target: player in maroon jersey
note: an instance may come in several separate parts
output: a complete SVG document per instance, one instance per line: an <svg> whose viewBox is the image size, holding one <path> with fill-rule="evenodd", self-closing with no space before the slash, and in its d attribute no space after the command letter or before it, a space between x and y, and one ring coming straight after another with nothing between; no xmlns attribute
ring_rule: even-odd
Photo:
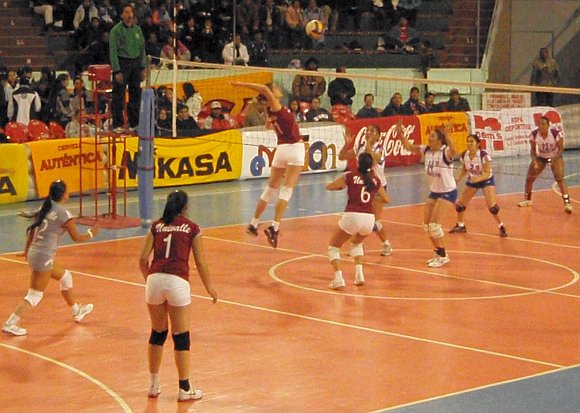
<svg viewBox="0 0 580 413"><path fill-rule="evenodd" d="M374 161L373 157L369 152L364 152L358 156L357 172L347 172L326 186L326 190L340 190L346 187L348 192L348 201L344 212L330 241L328 252L329 259L335 271L334 279L328 286L332 289L343 288L345 284L340 266L340 247L350 238L352 245L349 254L354 258L356 271L355 278L355 285L364 285L364 278L362 260L364 253L362 241L372 232L375 221L373 201L377 194L387 203L388 197L380 180L372 170Z"/></svg>
<svg viewBox="0 0 580 413"><path fill-rule="evenodd" d="M275 85L269 86L254 83L232 82L232 86L251 88L267 99L269 120L277 137L277 146L271 166L271 170L268 184L257 203L254 215L246 230L250 234L257 235L259 219L270 201L279 190L278 200L276 204L274 218L270 226L264 231L272 247L277 247L280 223L301 173L304 165L305 153L305 148L294 116L290 110L281 104L280 100L283 96L281 89Z"/></svg>
<svg viewBox="0 0 580 413"><path fill-rule="evenodd" d="M191 300L189 278L189 252L192 251L198 272L207 292L212 296L214 304L217 300L217 294L212 285L206 261L203 252L201 231L198 225L186 218L188 195L182 191L174 191L168 196L162 218L153 223L147 234L139 262L141 271L146 281L146 299L151 321L151 332L148 349L149 370L151 375L151 381L148 396L152 398L158 397L160 393L160 385L158 375L161 363L163 348L168 332L168 320L171 324L179 382L178 401L187 401L200 399L203 395L201 390L192 389L189 382L190 352L190 306ZM149 264L149 257L153 251L153 261Z"/></svg>

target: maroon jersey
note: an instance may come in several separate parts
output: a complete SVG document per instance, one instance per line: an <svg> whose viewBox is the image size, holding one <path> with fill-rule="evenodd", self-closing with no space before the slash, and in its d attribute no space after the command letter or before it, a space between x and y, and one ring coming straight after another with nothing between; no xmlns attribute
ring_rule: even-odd
<svg viewBox="0 0 580 413"><path fill-rule="evenodd" d="M373 207L373 200L380 187L380 181L373 173L373 182L375 183L375 187L372 191L368 191L365 187L363 177L357 172L346 172L345 175L348 193L348 201L344 212L354 212L374 214Z"/></svg>
<svg viewBox="0 0 580 413"><path fill-rule="evenodd" d="M301 140L300 132L294 116L288 108L284 106L282 106L281 110L277 112L269 112L269 119L272 125L278 141L277 144L290 144L300 142Z"/></svg>
<svg viewBox="0 0 580 413"><path fill-rule="evenodd" d="M159 272L176 275L187 280L189 279L189 256L194 238L200 233L200 229L198 225L182 216L177 216L170 225L166 225L160 220L153 223L150 230L153 236L154 242L153 248L154 252L153 260L149 270L149 274Z"/></svg>

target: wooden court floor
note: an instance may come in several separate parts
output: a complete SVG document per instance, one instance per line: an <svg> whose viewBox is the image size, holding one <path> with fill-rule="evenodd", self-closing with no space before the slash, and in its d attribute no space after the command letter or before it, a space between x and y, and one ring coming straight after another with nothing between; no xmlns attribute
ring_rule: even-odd
<svg viewBox="0 0 580 413"><path fill-rule="evenodd" d="M204 228L205 247L219 301L213 306L195 275L192 282L192 383L205 391L202 401L184 404L176 403L176 373L172 357L172 343L168 340L161 372L162 394L156 402L146 399L148 380L146 353L149 325L144 299L144 285L137 266L142 241L140 237L61 247L57 259L74 273L76 293L81 301L94 303L95 311L80 325L74 324L54 282L49 287L42 303L21 322L30 332L26 337L0 336L0 412L363 412L385 411L437 400L571 369L577 382L580 362L579 203L573 215L564 214L560 199L551 191L536 192L533 208L518 209L519 195L501 195L500 199L509 237L501 240L481 198L473 199L467 217L468 234L445 235L451 262L441 269L428 269L424 261L433 254L421 226L422 205L386 208L382 217L395 251L389 258L379 256L379 240L372 234L366 241L365 286L353 286L354 268L350 258L344 254L344 273L348 286L341 292L326 288L333 274L326 256L327 243L339 217L334 214L289 219L284 221L278 250L270 248L263 236L254 238L244 233L242 225ZM0 314L6 317L27 289L29 269L20 257L13 253L0 256ZM578 391L560 402L562 407L579 400ZM445 228L451 228L454 215L450 208ZM572 198L580 200L580 187L571 189ZM534 400L529 400L527 411L534 412Z"/></svg>

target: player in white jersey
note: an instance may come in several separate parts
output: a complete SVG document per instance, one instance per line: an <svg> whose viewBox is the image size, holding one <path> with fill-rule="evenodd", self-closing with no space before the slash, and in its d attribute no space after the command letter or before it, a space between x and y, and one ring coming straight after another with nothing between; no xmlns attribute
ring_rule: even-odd
<svg viewBox="0 0 580 413"><path fill-rule="evenodd" d="M345 144L339 153L339 160L357 159L363 153L368 153L372 155L374 161L372 169L375 174L380 180L380 185L387 191L387 182L384 170L385 166L385 159L384 140L381 136L381 131L378 125L367 125L365 133L358 142L353 142L351 135L347 132L345 136ZM387 256L392 254L392 247L386 235L386 230L380 222L383 204L389 202L388 195L384 199L381 197L375 197L373 203L373 208L375 219L373 230L377 235L382 243L381 255Z"/></svg>
<svg viewBox="0 0 580 413"><path fill-rule="evenodd" d="M517 205L521 207L532 206L532 191L534 182L548 164L551 168L555 179L560 189L565 207L565 212L572 213L573 209L570 200L566 183L564 177L564 163L562 155L564 150L564 146L562 134L555 128L550 128L550 120L545 116L540 119L537 129L533 130L530 135L531 154L531 162L527 174L525 185L525 199Z"/></svg>
<svg viewBox="0 0 580 413"><path fill-rule="evenodd" d="M397 136L401 138L404 146L407 150L423 154L425 165L425 172L429 180L429 186L430 192L425 205L423 223L423 228L428 235L435 249L435 256L427 261L428 267L441 267L450 261L445 251L444 238L444 232L441 225L442 217L445 207L445 202L455 203L457 196L457 190L453 170L453 158L456 153L453 143L448 134L448 125L444 131L434 130L429 134L428 146L416 145L410 142L404 133L402 122L400 119L397 124Z"/></svg>
<svg viewBox="0 0 580 413"><path fill-rule="evenodd" d="M500 237L507 237L507 232L504 225L499 216L499 207L496 202L496 194L494 177L492 171L492 160L490 155L484 150L480 149L480 138L476 135L468 135L467 140L467 150L462 153L460 159L463 165L460 173L456 180L459 183L467 174L468 176L464 188L459 199L455 205L457 213L457 224L448 232L453 233L466 233L466 227L464 223L464 217L465 211L470 201L479 189L482 189L489 210L498 225Z"/></svg>
<svg viewBox="0 0 580 413"><path fill-rule="evenodd" d="M81 322L85 316L93 310L93 304L79 305L76 300L73 290L72 272L63 269L54 264L54 259L60 237L66 231L76 243L87 241L97 235L100 230L96 227L90 228L86 234L80 234L70 213L60 204L68 199L68 194L65 183L59 180L51 183L48 196L45 200L34 223L27 230L28 237L24 254L32 270L27 294L18 304L3 326L2 331L7 334L21 336L27 333L26 329L19 327L18 323L23 315L30 309L37 306L42 299L50 278L58 280L63 298L71 308L74 322Z"/></svg>

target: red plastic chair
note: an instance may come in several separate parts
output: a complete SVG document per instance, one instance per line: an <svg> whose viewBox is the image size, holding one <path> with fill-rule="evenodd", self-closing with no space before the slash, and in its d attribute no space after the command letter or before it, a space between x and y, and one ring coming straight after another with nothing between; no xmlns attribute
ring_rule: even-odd
<svg viewBox="0 0 580 413"><path fill-rule="evenodd" d="M49 128L51 139L61 139L66 137L65 131L61 125L57 122L56 121L53 121L49 122Z"/></svg>
<svg viewBox="0 0 580 413"><path fill-rule="evenodd" d="M28 137L28 129L26 125L16 122L8 122L5 128L5 133L12 144L13 143L23 143L27 141Z"/></svg>
<svg viewBox="0 0 580 413"><path fill-rule="evenodd" d="M28 125L28 141L36 141L42 139L50 139L51 135L49 128L46 124L39 120L31 120Z"/></svg>

